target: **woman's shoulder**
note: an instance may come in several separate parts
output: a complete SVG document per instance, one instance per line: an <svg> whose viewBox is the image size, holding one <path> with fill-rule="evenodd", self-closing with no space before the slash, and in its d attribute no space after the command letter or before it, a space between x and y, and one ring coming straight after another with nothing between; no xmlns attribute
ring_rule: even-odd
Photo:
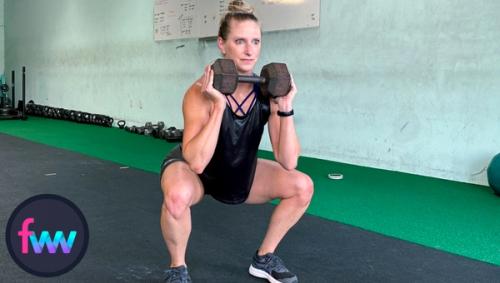
<svg viewBox="0 0 500 283"><path fill-rule="evenodd" d="M202 82L200 77L199 79L198 79L190 85L185 94L185 99L189 97L190 98L203 98L202 91Z"/></svg>
<svg viewBox="0 0 500 283"><path fill-rule="evenodd" d="M193 104L193 103L200 106L210 106L210 102L208 98L202 93L202 83L201 78L195 81L187 90L184 96L184 103Z"/></svg>

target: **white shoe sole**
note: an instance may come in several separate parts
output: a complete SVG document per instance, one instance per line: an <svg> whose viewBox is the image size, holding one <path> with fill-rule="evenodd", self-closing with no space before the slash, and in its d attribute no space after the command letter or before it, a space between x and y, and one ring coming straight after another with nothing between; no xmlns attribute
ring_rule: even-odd
<svg viewBox="0 0 500 283"><path fill-rule="evenodd" d="M249 268L249 273L254 276L260 278L267 279L269 282L274 283L281 283L281 282L273 278L271 275L264 271L253 267L251 264Z"/></svg>

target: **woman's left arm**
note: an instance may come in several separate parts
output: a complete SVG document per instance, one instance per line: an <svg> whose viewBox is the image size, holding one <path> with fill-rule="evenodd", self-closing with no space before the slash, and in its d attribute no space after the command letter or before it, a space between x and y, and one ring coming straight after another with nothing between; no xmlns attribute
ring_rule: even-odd
<svg viewBox="0 0 500 283"><path fill-rule="evenodd" d="M285 96L274 98L270 98L271 113L269 119L268 125L269 133L273 151L276 161L280 163L282 167L288 170L292 170L296 168L300 151L300 145L295 128L293 114L288 116L279 116L278 111L282 113L290 113L293 109L292 103L297 91L295 84L292 77L291 82L291 88L288 94Z"/></svg>

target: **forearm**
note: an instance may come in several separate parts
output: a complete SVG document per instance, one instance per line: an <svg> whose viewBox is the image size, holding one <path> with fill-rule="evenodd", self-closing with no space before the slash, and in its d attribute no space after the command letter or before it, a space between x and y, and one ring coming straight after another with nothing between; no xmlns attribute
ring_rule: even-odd
<svg viewBox="0 0 500 283"><path fill-rule="evenodd" d="M300 152L300 147L299 140L295 131L295 125L293 120L293 115L287 116L279 116L278 112L289 112L293 109L291 101L292 100L286 101L281 100L278 104L277 111L274 115L277 115L279 119L278 141L277 156L277 160L285 169L290 170L295 169Z"/></svg>
<svg viewBox="0 0 500 283"><path fill-rule="evenodd" d="M278 146L278 153L277 155L278 161L285 169L290 170L295 169L297 165L298 158L300 153L300 146L298 138L295 129L294 121L293 120L293 116L289 116L287 117L280 117L279 141Z"/></svg>
<svg viewBox="0 0 500 283"><path fill-rule="evenodd" d="M203 172L203 171L210 161L214 153L217 142L224 109L214 107L207 123L200 132L183 147L183 156L193 171L199 174Z"/></svg>

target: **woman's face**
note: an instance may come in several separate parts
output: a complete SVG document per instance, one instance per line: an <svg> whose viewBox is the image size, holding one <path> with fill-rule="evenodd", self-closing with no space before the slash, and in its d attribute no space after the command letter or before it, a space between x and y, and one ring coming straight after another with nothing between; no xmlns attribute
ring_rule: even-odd
<svg viewBox="0 0 500 283"><path fill-rule="evenodd" d="M218 43L219 48L226 59L231 59L235 62L236 67L240 74L245 74L250 75L253 73L253 69L260 55L261 41L261 32L259 24L252 20L248 20L238 21L234 19L230 21L229 29L229 33L226 40L219 38Z"/></svg>

